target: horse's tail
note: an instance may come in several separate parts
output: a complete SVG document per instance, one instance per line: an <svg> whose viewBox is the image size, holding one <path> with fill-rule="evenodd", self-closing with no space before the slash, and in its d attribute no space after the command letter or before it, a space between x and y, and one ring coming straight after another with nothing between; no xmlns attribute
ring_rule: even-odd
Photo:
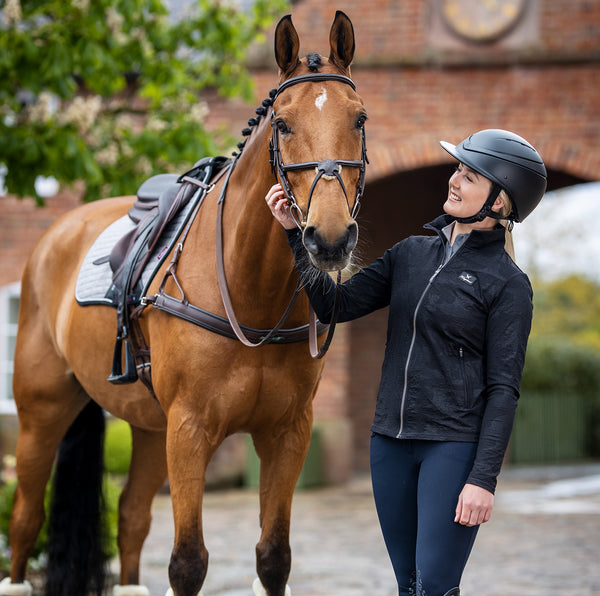
<svg viewBox="0 0 600 596"><path fill-rule="evenodd" d="M105 576L108 557L105 553L104 510L103 486L105 421L102 408L90 400L69 429L60 446L53 480L51 508L48 523L48 557L45 596L84 596L91 593L101 596L104 590Z"/></svg>

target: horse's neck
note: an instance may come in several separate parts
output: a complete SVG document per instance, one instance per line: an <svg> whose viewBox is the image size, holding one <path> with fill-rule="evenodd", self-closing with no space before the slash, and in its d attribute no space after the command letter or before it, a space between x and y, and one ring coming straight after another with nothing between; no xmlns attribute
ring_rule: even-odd
<svg viewBox="0 0 600 596"><path fill-rule="evenodd" d="M248 142L231 175L226 195L223 220L224 258L228 285L234 302L239 302L242 296L248 303L248 310L265 312L265 305L269 305L267 312L270 318L284 309L292 295L297 282L297 275L293 266L293 260L283 229L273 217L265 202L265 194L276 181L269 162L268 144L270 128L266 122L262 124Z"/></svg>

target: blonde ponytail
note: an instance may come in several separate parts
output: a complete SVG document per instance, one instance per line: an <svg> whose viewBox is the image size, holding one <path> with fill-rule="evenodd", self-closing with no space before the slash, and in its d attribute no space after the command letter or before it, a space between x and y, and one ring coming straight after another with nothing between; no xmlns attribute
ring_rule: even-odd
<svg viewBox="0 0 600 596"><path fill-rule="evenodd" d="M516 262L512 231L513 225L513 221L503 219L499 221L505 228L505 250L514 262ZM503 189L498 196L503 199L504 205L500 211L500 215L507 216L512 211L512 203L507 193Z"/></svg>

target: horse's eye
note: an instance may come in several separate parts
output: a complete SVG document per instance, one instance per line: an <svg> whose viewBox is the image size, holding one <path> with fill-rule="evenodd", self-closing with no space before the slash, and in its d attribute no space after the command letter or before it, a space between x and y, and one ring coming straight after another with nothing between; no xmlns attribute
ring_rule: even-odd
<svg viewBox="0 0 600 596"><path fill-rule="evenodd" d="M360 129L364 127L367 118L366 114L360 114L357 119L355 124L356 128Z"/></svg>
<svg viewBox="0 0 600 596"><path fill-rule="evenodd" d="M291 132L291 131L285 122L284 120L279 119L276 121L276 125L279 131L283 134L287 134Z"/></svg>

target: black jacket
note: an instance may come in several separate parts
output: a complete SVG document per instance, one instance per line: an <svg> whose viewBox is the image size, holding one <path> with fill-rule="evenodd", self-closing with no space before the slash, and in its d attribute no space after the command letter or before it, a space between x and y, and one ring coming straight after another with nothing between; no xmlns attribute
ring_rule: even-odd
<svg viewBox="0 0 600 596"><path fill-rule="evenodd" d="M532 291L528 278L514 263L504 249L504 228L500 226L491 231L473 231L447 263L443 264L447 239L442 230L453 218L442 216L424 227L437 231L437 236L412 236L397 244L341 286L339 321L349 321L389 305L387 341L372 432L402 439L415 439L478 442L476 460L467 481L493 492L513 425L532 314ZM327 274L321 274L306 288L315 312L323 322L329 322L336 285ZM288 238L298 264L304 259L300 232L288 231Z"/></svg>

